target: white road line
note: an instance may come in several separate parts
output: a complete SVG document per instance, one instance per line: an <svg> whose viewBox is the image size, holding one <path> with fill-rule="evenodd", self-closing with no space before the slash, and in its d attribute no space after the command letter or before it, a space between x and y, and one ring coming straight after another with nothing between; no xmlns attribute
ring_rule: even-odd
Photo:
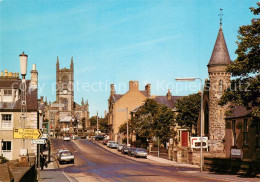
<svg viewBox="0 0 260 182"><path fill-rule="evenodd" d="M67 179L71 182L73 182L66 173L62 170L62 172Z"/></svg>

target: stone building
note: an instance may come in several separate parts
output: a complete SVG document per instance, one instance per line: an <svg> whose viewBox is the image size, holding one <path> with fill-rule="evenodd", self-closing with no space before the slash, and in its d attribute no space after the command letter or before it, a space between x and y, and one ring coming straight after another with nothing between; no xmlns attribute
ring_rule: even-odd
<svg viewBox="0 0 260 182"><path fill-rule="evenodd" d="M24 87L21 87L22 80L19 77L19 73L13 73L6 70L1 72L0 79L0 139L1 143L0 154L10 160L19 159L20 153L20 149L25 149L29 155L30 154L36 155L37 151L37 145L31 143L33 141L25 139L23 144L23 139L14 139L14 129L24 128L29 129L37 129L38 105L37 97L38 91L38 73L34 64L33 66L33 70L31 70L31 79L26 81L26 116L24 120L22 119L21 104L21 89Z"/></svg>
<svg viewBox="0 0 260 182"><path fill-rule="evenodd" d="M208 137L209 149L209 155L214 156L225 157L225 141L224 141L226 125L225 124L225 112L229 109L229 105L221 106L218 104L225 90L229 87L230 83L230 73L226 71L227 67L231 62L228 50L223 33L222 26L220 26L218 34L212 54L209 62L207 66L208 66L209 80L206 79L204 88L203 97L204 121L202 131L203 131L203 135ZM200 125L200 118L198 122L198 128L197 126L199 137L201 129Z"/></svg>
<svg viewBox="0 0 260 182"><path fill-rule="evenodd" d="M64 68L60 69L59 59L57 56L56 71L56 101L52 103L46 104L45 114L47 119L50 121L50 128L51 132L50 133L53 137L55 133L78 133L82 134L82 133L87 126L89 126L88 120L89 118L89 108L88 101L84 102L83 97L82 100L81 105L74 101L74 67L73 56L71 60L70 68Z"/></svg>

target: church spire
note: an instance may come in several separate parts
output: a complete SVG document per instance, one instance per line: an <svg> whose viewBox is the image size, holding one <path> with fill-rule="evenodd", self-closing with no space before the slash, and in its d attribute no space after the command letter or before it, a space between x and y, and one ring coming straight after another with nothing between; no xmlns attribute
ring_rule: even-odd
<svg viewBox="0 0 260 182"><path fill-rule="evenodd" d="M231 63L230 57L229 54L225 40L224 35L222 29L222 24L221 22L217 38L215 44L210 60L208 64L208 66L221 65L227 65Z"/></svg>
<svg viewBox="0 0 260 182"><path fill-rule="evenodd" d="M70 67L72 71L74 68L73 55L71 58L71 62Z"/></svg>

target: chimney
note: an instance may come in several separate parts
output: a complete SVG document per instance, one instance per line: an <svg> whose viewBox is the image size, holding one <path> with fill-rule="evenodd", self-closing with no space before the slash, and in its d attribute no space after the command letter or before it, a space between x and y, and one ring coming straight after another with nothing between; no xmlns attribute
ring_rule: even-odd
<svg viewBox="0 0 260 182"><path fill-rule="evenodd" d="M3 77L4 75L2 70L0 76Z"/></svg>
<svg viewBox="0 0 260 182"><path fill-rule="evenodd" d="M172 95L171 94L170 89L168 89L167 98L169 100L171 100Z"/></svg>
<svg viewBox="0 0 260 182"><path fill-rule="evenodd" d="M43 96L40 97L40 102L43 103Z"/></svg>
<svg viewBox="0 0 260 182"><path fill-rule="evenodd" d="M8 72L7 69L5 69L4 74L4 76L8 76Z"/></svg>
<svg viewBox="0 0 260 182"><path fill-rule="evenodd" d="M152 96L151 95L151 84L146 84L145 89L147 96L148 97Z"/></svg>
<svg viewBox="0 0 260 182"><path fill-rule="evenodd" d="M139 82L137 81L129 81L129 91L134 91L139 90Z"/></svg>
<svg viewBox="0 0 260 182"><path fill-rule="evenodd" d="M38 73L36 69L36 65L34 64L33 63L33 67L31 71L31 78L30 87L36 89L38 86Z"/></svg>
<svg viewBox="0 0 260 182"><path fill-rule="evenodd" d="M110 84L110 90L111 90L110 95L112 98L115 94L115 91L114 84Z"/></svg>

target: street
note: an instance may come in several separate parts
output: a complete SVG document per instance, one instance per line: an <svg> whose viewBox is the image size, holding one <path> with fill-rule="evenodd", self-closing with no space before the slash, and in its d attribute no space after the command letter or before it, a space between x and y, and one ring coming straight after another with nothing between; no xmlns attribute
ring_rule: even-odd
<svg viewBox="0 0 260 182"><path fill-rule="evenodd" d="M113 153L97 144L94 144L86 140L82 140L64 141L60 139L52 139L52 150L53 152L60 148L66 148L70 150L75 156L75 164L67 164L59 165L61 170L69 177L71 181L163 181L202 181L219 181L217 180L182 174L177 171L191 171L190 175L194 171L199 170L185 167L179 167L169 166L147 159L139 159L131 158L120 153Z"/></svg>

